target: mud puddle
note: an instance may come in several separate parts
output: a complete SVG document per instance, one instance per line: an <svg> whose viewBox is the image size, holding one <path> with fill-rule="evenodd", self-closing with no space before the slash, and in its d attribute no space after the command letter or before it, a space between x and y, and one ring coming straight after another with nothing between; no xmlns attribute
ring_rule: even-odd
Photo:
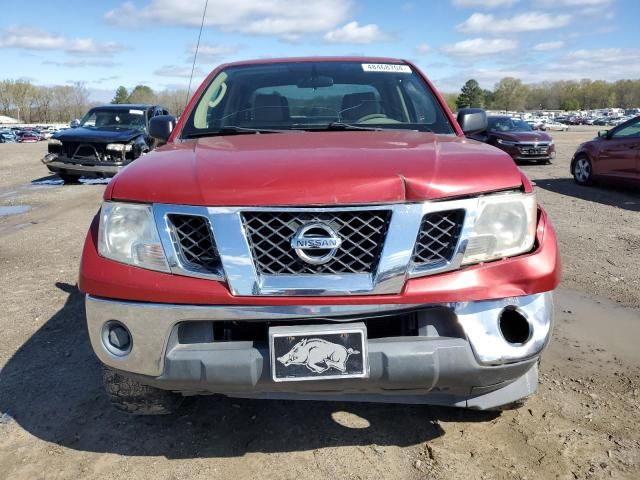
<svg viewBox="0 0 640 480"><path fill-rule="evenodd" d="M0 217L7 216L19 215L27 212L31 210L31 206L27 205L14 205L12 206L0 206Z"/></svg>

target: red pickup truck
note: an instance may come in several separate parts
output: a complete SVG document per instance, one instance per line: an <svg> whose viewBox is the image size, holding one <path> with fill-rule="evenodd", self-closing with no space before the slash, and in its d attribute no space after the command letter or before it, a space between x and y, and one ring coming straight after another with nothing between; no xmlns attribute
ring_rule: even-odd
<svg viewBox="0 0 640 480"><path fill-rule="evenodd" d="M184 395L219 393L232 397L342 400L437 404L477 409L495 409L516 403L536 391L539 357L550 338L553 314L552 291L560 280L556 235L529 182L505 152L464 137L487 128L486 114L477 108L460 111L456 120L426 77L410 62L388 58L343 57L272 59L225 64L212 71L177 122L170 115L152 118L149 133L165 145L125 167L108 185L100 212L93 221L83 250L79 286L86 295L86 311L91 344L105 368L105 386L116 406L136 414L171 413Z"/></svg>

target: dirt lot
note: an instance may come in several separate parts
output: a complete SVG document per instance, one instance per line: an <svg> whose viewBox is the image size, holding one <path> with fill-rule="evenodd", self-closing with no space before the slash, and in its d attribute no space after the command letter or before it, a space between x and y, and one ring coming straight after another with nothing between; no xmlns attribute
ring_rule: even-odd
<svg viewBox="0 0 640 480"><path fill-rule="evenodd" d="M158 418L133 418L111 409L101 389L99 365L91 350L84 325L82 296L75 287L81 246L88 225L99 204L104 185L51 186L31 184L47 173L39 161L45 144L0 144L0 207L31 207L26 213L0 217L0 331L0 479L124 478L191 479L208 478L483 478L487 479L584 478L640 478L640 291L640 195L636 192L574 186L568 175L568 161L577 144L593 136L595 129L577 128L569 132L554 133L560 156L552 166L521 166L536 183L540 201L546 206L558 231L564 264L564 282L556 297L556 323L554 339L543 359L540 390L523 408L498 415L419 406L236 400L212 397L190 400L180 415Z"/></svg>

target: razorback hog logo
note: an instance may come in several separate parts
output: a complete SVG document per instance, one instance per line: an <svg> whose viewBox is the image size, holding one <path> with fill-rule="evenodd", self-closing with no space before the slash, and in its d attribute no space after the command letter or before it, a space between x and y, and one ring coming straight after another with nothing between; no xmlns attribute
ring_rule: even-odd
<svg viewBox="0 0 640 480"><path fill-rule="evenodd" d="M315 373L322 373L331 368L335 368L341 372L346 372L346 363L350 355L356 355L360 353L359 351L336 344L320 339L304 339L299 342L287 353L276 359L285 366L294 365L304 365L310 370Z"/></svg>

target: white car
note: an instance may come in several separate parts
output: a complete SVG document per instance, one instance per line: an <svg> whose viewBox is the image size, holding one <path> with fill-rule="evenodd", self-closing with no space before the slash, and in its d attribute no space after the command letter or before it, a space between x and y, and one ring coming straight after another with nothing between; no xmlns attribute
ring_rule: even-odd
<svg viewBox="0 0 640 480"><path fill-rule="evenodd" d="M569 127L568 125L563 124L556 122L552 120L548 120L544 122L543 123L543 129L546 130L564 131L568 131Z"/></svg>

